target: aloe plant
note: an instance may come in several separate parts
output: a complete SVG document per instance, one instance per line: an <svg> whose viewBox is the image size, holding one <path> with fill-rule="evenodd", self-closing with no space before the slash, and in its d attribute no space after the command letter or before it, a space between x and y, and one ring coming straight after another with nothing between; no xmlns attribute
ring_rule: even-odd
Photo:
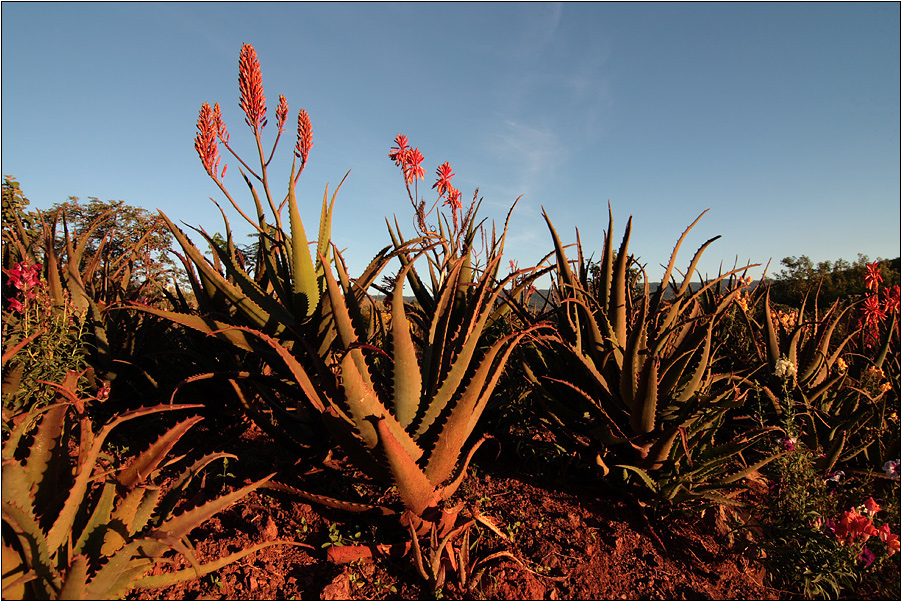
<svg viewBox="0 0 902 602"><path fill-rule="evenodd" d="M349 283L346 273L340 268L338 280L327 270L326 289L334 314L336 336L343 352L336 368L331 368L308 346L307 362L314 368L308 368L271 337L248 328L239 329L270 345L280 356L313 407L320 412L326 426L361 470L373 477L396 484L406 513L404 521L415 525L419 534L441 521L439 508L455 491L465 475L467 464L482 440L472 440L476 425L516 344L531 332L525 329L503 337L487 345L482 334L507 280L497 283L485 277L457 315L452 312L455 295L464 278L464 259L456 260L437 295L437 311L425 330L424 339L415 343L401 284L412 264L405 266L394 290L391 307L390 344L386 351L365 343L356 330L346 301ZM461 319L452 323L452 315Z"/></svg>
<svg viewBox="0 0 902 602"><path fill-rule="evenodd" d="M798 309L776 309L770 302L770 286L763 286L750 298L747 309L743 310L750 338L756 345L758 369L748 371L747 377L755 383L770 401L777 419L782 419L788 403L794 404L791 414L799 429L802 440L809 448L824 453L817 467L826 472L833 470L837 463L847 462L861 454L871 466L881 462L888 451L878 435L886 430L888 418L894 408L884 380L868 385L869 375L881 370L893 341L895 314L890 318L892 323L877 347L868 353L852 352L862 328L851 323L857 303L836 301L825 311L819 311L816 301L808 311L808 295ZM778 361L795 367L795 375L782 379L777 373ZM876 442L877 452L871 450Z"/></svg>
<svg viewBox="0 0 902 602"><path fill-rule="evenodd" d="M646 278L638 297L631 294L645 270L629 267L636 262L629 254L630 218L618 250L613 250L613 216L609 206L609 227L604 238L604 251L593 281L590 277L581 243L577 243L578 260L575 273L547 213L545 217L554 243L556 258L556 286L561 304L553 315L557 333L543 337L540 343L532 348L525 366L528 377L537 387L550 425L593 458L605 476L618 469L626 479L637 478L661 499L675 501L699 499L727 501L722 493L736 487L742 478L770 459L750 464L741 462L741 452L755 445L766 435L767 429L746 433L724 441L716 437L729 412L741 406L746 394L736 387L736 380L729 374L717 374L712 353L714 328L737 294L735 290L720 298L712 311L702 311L702 297L725 278L747 268L736 269L694 288L690 284L703 251L719 237L708 240L696 252L680 284L671 281L678 249L700 215L678 240L658 289L651 295Z"/></svg>
<svg viewBox="0 0 902 602"><path fill-rule="evenodd" d="M270 477L190 509L179 508L188 484L210 463L233 455L222 453L210 453L187 467L165 490L153 483L170 450L201 418L189 418L173 426L143 452L111 470L102 461L104 444L111 431L126 422L155 413L191 409L198 405L173 405L144 408L122 414L96 432L84 409L84 401L73 391L79 374L73 372L60 387L60 402L15 417L10 436L2 448L2 515L4 526L13 536L3 541L3 595L5 599L39 598L60 599L120 599L133 588L162 587L207 574L262 548L281 542L267 542L200 565L186 536L194 528L266 482ZM172 549L186 556L192 568L154 576L147 574ZM73 428L72 413L77 414L78 428ZM74 450L66 442L75 441Z"/></svg>

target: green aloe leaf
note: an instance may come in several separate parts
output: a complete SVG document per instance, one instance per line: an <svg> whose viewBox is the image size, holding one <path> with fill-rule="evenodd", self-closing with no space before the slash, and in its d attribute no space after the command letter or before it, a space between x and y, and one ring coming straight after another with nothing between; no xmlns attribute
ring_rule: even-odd
<svg viewBox="0 0 902 602"><path fill-rule="evenodd" d="M414 458L409 455L387 426L384 416L373 418L375 429L378 435L381 448L384 452L395 482L404 505L418 516L423 516L426 509L434 505L437 500L436 487L439 483L433 483L420 468Z"/></svg>
<svg viewBox="0 0 902 602"><path fill-rule="evenodd" d="M295 191L295 162L293 160L288 191L288 203L291 234L291 243L292 291L294 298L294 308L297 315L307 319L313 316L320 299L320 292L317 280L317 274L310 253L308 242L303 223L300 216Z"/></svg>
<svg viewBox="0 0 902 602"><path fill-rule="evenodd" d="M188 568L160 575L144 576L135 581L134 587L142 589L154 589L167 587L204 576L220 569L247 556L263 549L277 545L289 545L310 547L300 542L280 541L263 542L216 560L201 564L196 568Z"/></svg>
<svg viewBox="0 0 902 602"><path fill-rule="evenodd" d="M170 429L155 442L144 452L135 458L119 473L118 482L127 489L131 489L145 480L159 465L165 458L174 445L180 440L183 435L203 418L199 416L195 416L179 423Z"/></svg>
<svg viewBox="0 0 902 602"><path fill-rule="evenodd" d="M391 328L394 360L393 377L394 381L393 398L396 417L403 427L407 428L416 416L420 401L422 385L422 377L405 310L403 295L403 283L413 263L404 267L398 277L393 295L391 308L392 324Z"/></svg>

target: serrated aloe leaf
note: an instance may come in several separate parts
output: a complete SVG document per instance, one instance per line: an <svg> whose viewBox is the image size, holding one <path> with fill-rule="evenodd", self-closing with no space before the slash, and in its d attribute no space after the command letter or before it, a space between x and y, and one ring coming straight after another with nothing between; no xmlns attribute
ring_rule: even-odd
<svg viewBox="0 0 902 602"><path fill-rule="evenodd" d="M417 464L415 459L409 455L387 426L384 417L378 417L373 420L380 444L384 452L400 496L405 506L418 516L423 516L425 510L437 502L436 483L431 482Z"/></svg>
<svg viewBox="0 0 902 602"><path fill-rule="evenodd" d="M153 566L153 561L141 554L140 549L148 543L143 540L135 540L127 544L112 555L107 560L97 571L88 584L85 591L85 599L101 600L120 599L125 595L139 577Z"/></svg>
<svg viewBox="0 0 902 602"><path fill-rule="evenodd" d="M201 564L196 568L188 568L169 573L159 575L145 576L134 582L133 587L143 589L153 589L167 587L207 575L260 550L277 545L286 545L305 546L301 543L288 541L273 541L258 544L216 560Z"/></svg>
<svg viewBox="0 0 902 602"><path fill-rule="evenodd" d="M59 548L70 534L77 512L83 501L89 484L92 479L94 468L104 442L111 430L123 422L142 416L165 411L203 407L197 404L176 404L165 406L157 406L129 411L118 416L102 428L98 435L94 437L90 449L82 450L83 456L75 480L63 507L47 535L47 549L55 550Z"/></svg>
<svg viewBox="0 0 902 602"><path fill-rule="evenodd" d="M340 287L330 269L326 269L324 273L326 281L326 288L332 309L332 315L338 335L338 339L343 349L347 350L346 357L351 357L359 375L366 387L372 389L372 383L367 365L362 351L354 346L357 342L357 335L352 322L349 311Z"/></svg>
<svg viewBox="0 0 902 602"><path fill-rule="evenodd" d="M241 310L243 314L258 328L264 328L270 321L270 315L255 303L237 287L233 285L217 271L212 267L204 256L190 240L164 213L159 212L169 229L199 272L200 278L209 297L213 298L217 292L221 294Z"/></svg>
<svg viewBox="0 0 902 602"><path fill-rule="evenodd" d="M288 190L289 221L291 233L291 264L292 292L294 299L294 310L299 317L309 319L314 313L316 308L319 303L320 295L316 271L310 253L308 241L300 215L295 192L295 161L293 160Z"/></svg>
<svg viewBox="0 0 902 602"><path fill-rule="evenodd" d="M707 209L695 219L695 221L686 228L678 240L671 254L670 260L662 278L660 287L659 287L654 299L652 313L656 313L660 307L666 288L670 285L670 281L676 261L676 257L683 241L689 232L698 222L701 218L708 211ZM680 293L677 297L683 296Z"/></svg>
<svg viewBox="0 0 902 602"><path fill-rule="evenodd" d="M494 344L485 355L448 417L439 434L426 467L426 474L430 481L438 485L447 480L460 456L464 445L474 429L493 391L511 353L520 340L539 326L508 335Z"/></svg>
<svg viewBox="0 0 902 602"><path fill-rule="evenodd" d="M271 481L263 486L264 488L291 494L312 502L331 508L356 513L370 513L385 516L395 515L398 513L391 508L356 502L351 502L337 499L317 494L310 493L282 483L274 481Z"/></svg>
<svg viewBox="0 0 902 602"><path fill-rule="evenodd" d="M571 269L562 244L558 235L547 213L543 207L543 215L552 237L558 269L558 275L567 289L564 296L569 296L574 293L577 288L578 281Z"/></svg>
<svg viewBox="0 0 902 602"><path fill-rule="evenodd" d="M29 452L26 467L28 481L35 485L34 496L46 499L47 495L56 495L57 491L47 491L53 489L60 470L66 467L63 463L53 462L54 455L59 453L66 414L68 409L68 404L56 404L48 407L40 424Z"/></svg>
<svg viewBox="0 0 902 602"><path fill-rule="evenodd" d="M638 467L627 465L615 465L616 467L633 472L638 475L644 484L654 493L658 493L659 489L658 485L651 478L646 471Z"/></svg>
<svg viewBox="0 0 902 602"><path fill-rule="evenodd" d="M696 252L684 276L684 279L676 295L678 298L683 296L689 288L691 284L691 279L695 272L698 263L705 249L722 236L718 235L706 241ZM721 280L724 277L722 276L714 282ZM700 218L707 210L698 217Z"/></svg>
<svg viewBox="0 0 902 602"><path fill-rule="evenodd" d="M331 229L333 210L337 194L350 173L349 170L339 183L333 193L331 200L327 206L328 186L325 190L321 212L319 228L319 237L317 241L317 274L319 291L321 292L325 289L324 270L327 269L330 262L331 242Z"/></svg>
<svg viewBox="0 0 902 602"><path fill-rule="evenodd" d="M138 532L144 529L148 524L158 506L162 491L158 486L147 486L142 488L144 490L144 494L134 514L129 527L129 535L133 536ZM162 515L162 519L168 518L168 515Z"/></svg>
<svg viewBox="0 0 902 602"><path fill-rule="evenodd" d="M43 532L33 514L29 511L9 501L5 497L1 502L3 521L11 527L17 538L24 555L25 565L31 568L39 578L58 590L61 583L60 577L51 563L49 549Z"/></svg>
<svg viewBox="0 0 902 602"><path fill-rule="evenodd" d="M768 457L761 460L735 473L720 481L720 484L725 485L731 484L736 482L759 470L764 466L772 461L791 453L786 451Z"/></svg>
<svg viewBox="0 0 902 602"><path fill-rule="evenodd" d="M206 334L214 334L218 337L226 340L237 347L250 351L255 350L251 343L240 330L234 330L231 324L218 321L211 318L159 309L154 307L135 303L129 303L129 307L159 316L179 324Z"/></svg>
<svg viewBox="0 0 902 602"><path fill-rule="evenodd" d="M59 595L59 600L81 600L86 599L87 573L88 571L88 560L84 555L78 554L73 558L63 582Z"/></svg>
<svg viewBox="0 0 902 602"><path fill-rule="evenodd" d="M662 462L668 458L671 450L676 441L676 437L680 434L680 427L672 427L663 433L653 442L648 451L645 461L649 469L656 469L660 468Z"/></svg>
<svg viewBox="0 0 902 602"><path fill-rule="evenodd" d="M116 495L116 486L114 482L106 482L101 494L87 523L73 547L73 553L78 554L85 553L98 552L109 525Z"/></svg>
<svg viewBox="0 0 902 602"><path fill-rule="evenodd" d="M764 315L767 349L770 366L774 366L781 356L780 347L779 336L775 328L771 315L772 311L770 301L770 287L768 287L765 297L764 308Z"/></svg>
<svg viewBox="0 0 902 602"><path fill-rule="evenodd" d="M627 336L627 311L628 275L627 270L629 237L630 239L632 217L630 217L627 224L618 254L614 263L611 290L611 295L607 312L613 329L613 335L615 339L615 357L617 346L626 346Z"/></svg>
<svg viewBox="0 0 902 602"><path fill-rule="evenodd" d="M602 258L600 279L598 293L598 299L603 307L609 307L613 274L613 217L611 204L608 202L609 218L608 228L604 237L604 248Z"/></svg>
<svg viewBox="0 0 902 602"><path fill-rule="evenodd" d="M2 597L7 600L22 600L25 596L24 584L29 578L29 573L20 555L10 546L5 543L2 546L2 583L0 583L0 591L2 591Z"/></svg>
<svg viewBox="0 0 902 602"><path fill-rule="evenodd" d="M420 401L422 384L422 378L406 315L403 296L403 283L412 264L404 267L398 277L393 295L391 311L392 321L391 329L394 360L393 375L393 398L395 414L402 427L407 428L416 416Z"/></svg>
<svg viewBox="0 0 902 602"><path fill-rule="evenodd" d="M234 252L234 245L229 237L228 248L224 249L211 237L201 230L197 231L205 238L225 268L227 276L233 279L242 293L253 303L278 324L280 328L286 327L291 328L295 326L295 320L294 315L264 291L236 262Z"/></svg>
<svg viewBox="0 0 902 602"><path fill-rule="evenodd" d="M119 473L118 482L127 489L131 489L145 480L159 465L165 458L174 445L180 440L182 436L196 424L204 418L200 416L195 416L179 423L157 439L147 450L135 458Z"/></svg>
<svg viewBox="0 0 902 602"><path fill-rule="evenodd" d="M184 512L169 519L152 532L153 537L157 535L172 539L179 540L184 537L194 528L219 512L225 509L249 493L260 487L270 480L275 473L249 485Z"/></svg>
<svg viewBox="0 0 902 602"><path fill-rule="evenodd" d="M706 334L698 364L690 379L676 397L676 402L683 402L689 400L698 390L702 382L709 365L710 352L713 335L713 320L709 322Z"/></svg>
<svg viewBox="0 0 902 602"><path fill-rule="evenodd" d="M463 320L464 324L460 328L463 344L455 354L447 360L451 363L444 379L427 408L417 432L419 436L430 429L457 392L468 370L490 313L490 309L510 277L490 292L488 279L484 279L479 283L478 288L471 301L471 305L467 308L468 316ZM487 265L487 271L496 262L501 260L498 256ZM449 294L453 289L453 284L444 291ZM443 353L451 355L453 350L449 349ZM451 317L449 309L445 310L449 311L447 319Z"/></svg>
<svg viewBox="0 0 902 602"><path fill-rule="evenodd" d="M456 468L451 475L449 482L444 486L439 489L439 500L448 500L457 490L462 483L466 475L468 467L472 459L476 452L486 440L484 436L472 446L463 460L459 462Z"/></svg>
<svg viewBox="0 0 902 602"><path fill-rule="evenodd" d="M646 330L647 304L643 302L641 313L626 339L620 381L620 393L626 405L631 408L635 405L635 400L638 392L640 372L644 363Z"/></svg>
<svg viewBox="0 0 902 602"><path fill-rule="evenodd" d="M327 399L325 392L319 388L314 386L305 368L292 356L290 352L281 345L274 339L263 333L247 327L239 326L233 326L228 329L248 332L269 345L282 359L286 364L296 381L301 387L308 399L315 408L321 412L325 411L327 400L324 404L324 398Z"/></svg>
<svg viewBox="0 0 902 602"><path fill-rule="evenodd" d="M660 362L659 358L648 358L641 371L635 402L631 412L631 427L636 434L648 434L654 429L658 399L657 390L657 378L658 366Z"/></svg>

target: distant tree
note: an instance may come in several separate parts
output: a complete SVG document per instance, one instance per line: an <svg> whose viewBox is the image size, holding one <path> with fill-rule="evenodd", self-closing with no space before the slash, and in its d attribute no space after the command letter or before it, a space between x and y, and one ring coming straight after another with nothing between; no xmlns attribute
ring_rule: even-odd
<svg viewBox="0 0 902 602"><path fill-rule="evenodd" d="M835 262L823 261L815 265L808 256L784 258L780 263L785 267L776 278L771 290L772 302L797 307L808 293L809 303L813 303L816 294L818 305L822 307L833 303L837 299L864 295L866 289L864 279L867 264L872 263L866 255L858 254L858 258L851 263L841 258ZM891 285L900 281L900 258L889 260L877 258L885 284Z"/></svg>
<svg viewBox="0 0 902 602"><path fill-rule="evenodd" d="M165 287L173 277L182 280L182 272L169 255L173 238L158 216L143 208L129 205L122 201L101 201L95 197L88 197L88 203L82 203L78 197L70 196L67 202L54 204L48 211L43 212L45 220L49 223L54 219L58 220L56 247L62 258L66 253L63 241L63 219L70 234L80 238L87 234L92 223L101 220L98 226L88 237L85 256L93 256L102 245L100 277L108 274L109 267L141 243L130 259L131 267L131 276L129 288L141 286L146 280Z"/></svg>

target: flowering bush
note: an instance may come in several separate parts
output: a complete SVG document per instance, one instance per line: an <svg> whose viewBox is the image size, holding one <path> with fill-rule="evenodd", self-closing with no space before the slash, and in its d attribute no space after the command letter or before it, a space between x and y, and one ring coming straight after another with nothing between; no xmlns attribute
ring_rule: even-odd
<svg viewBox="0 0 902 602"><path fill-rule="evenodd" d="M81 340L84 329L83 319L68 301L68 295L62 303L53 303L46 282L41 276L42 265L24 261L15 264L10 270L5 270L3 320L3 377L2 402L4 414L18 412L50 403L56 395L55 388L47 382L61 382L69 371L81 371L85 366L85 355Z"/></svg>

